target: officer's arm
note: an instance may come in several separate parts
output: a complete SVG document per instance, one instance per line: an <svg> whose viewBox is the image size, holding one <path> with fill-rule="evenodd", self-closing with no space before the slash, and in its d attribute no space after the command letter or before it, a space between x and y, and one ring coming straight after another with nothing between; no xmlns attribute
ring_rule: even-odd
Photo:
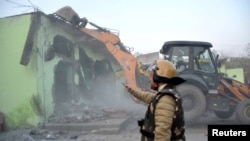
<svg viewBox="0 0 250 141"><path fill-rule="evenodd" d="M168 95L161 97L156 105L155 114L155 141L170 141L171 135L171 129L173 121L174 114L176 105L175 100L170 96L166 96Z"/></svg>
<svg viewBox="0 0 250 141"><path fill-rule="evenodd" d="M136 98L143 102L149 104L152 99L157 92L155 91L156 92L150 91L146 91L142 90L139 88L130 88L129 87L128 92L134 96Z"/></svg>

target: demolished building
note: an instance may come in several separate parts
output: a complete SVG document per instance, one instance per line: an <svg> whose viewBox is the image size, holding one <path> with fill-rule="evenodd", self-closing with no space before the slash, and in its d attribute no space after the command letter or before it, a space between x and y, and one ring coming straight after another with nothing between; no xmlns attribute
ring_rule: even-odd
<svg viewBox="0 0 250 141"><path fill-rule="evenodd" d="M46 121L54 113L63 109L65 103L95 103L104 106L111 106L118 108L123 106L128 107L134 103L124 90L122 83L128 82L135 86L142 83L135 79L139 75L137 69L137 63L129 48L123 45L118 36L107 29L96 25L90 22L85 18L79 18L78 14L69 7L65 7L52 14L46 14L40 11L7 17L0 18L0 50L1 54L0 93L0 112L4 114L6 128L14 128L26 125L31 126L35 126ZM89 23L95 27L95 31L84 27Z"/></svg>

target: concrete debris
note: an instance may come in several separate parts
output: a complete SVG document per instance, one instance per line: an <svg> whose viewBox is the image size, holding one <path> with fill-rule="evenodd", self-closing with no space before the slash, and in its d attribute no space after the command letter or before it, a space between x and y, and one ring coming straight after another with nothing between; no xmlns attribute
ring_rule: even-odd
<svg viewBox="0 0 250 141"><path fill-rule="evenodd" d="M23 139L24 138L29 141L53 140L58 140L67 138L69 140L77 140L80 136L90 134L100 134L104 135L119 134L124 131L130 129L129 124L133 124L137 125L135 119L133 115L130 111L122 109L116 109L104 108L100 106L93 105L79 104L73 104L65 103L59 107L62 108L54 112L52 116L48 118L47 123L42 127L37 127L33 129L27 134L23 135Z"/></svg>

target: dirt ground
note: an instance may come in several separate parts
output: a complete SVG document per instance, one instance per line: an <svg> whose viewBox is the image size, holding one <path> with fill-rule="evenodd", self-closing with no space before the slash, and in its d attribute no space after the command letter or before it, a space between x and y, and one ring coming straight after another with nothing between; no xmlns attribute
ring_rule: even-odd
<svg viewBox="0 0 250 141"><path fill-rule="evenodd" d="M31 133L32 129L17 129L19 130L15 130L6 132L0 134L0 140L3 141L54 141L103 141L139 141L140 139L139 129L137 130L133 129L119 133L113 134L105 134L87 133L87 134L83 132L79 131L61 132L63 131L50 131L46 130L47 134L40 137L36 136L36 137L31 135ZM206 127L204 125L203 127L187 128L186 130L186 134L187 140L198 141L207 141L206 131ZM55 134L59 134L59 137L58 135L52 135ZM55 138L52 137L53 136L55 136ZM51 137L50 139L49 136L51 136Z"/></svg>
<svg viewBox="0 0 250 141"><path fill-rule="evenodd" d="M74 131L70 130L66 131L61 128L54 130L55 129L52 130L44 128L25 128L14 130L8 131L1 133L0 134L0 141L56 141L139 141L140 139L140 135L139 130L136 124L134 123L137 122L132 120L127 124L126 128L125 128L118 132L113 132L116 130L114 130L110 132L100 132L100 129L96 130L92 129L88 131L84 130L78 130ZM232 116L232 119L222 120L212 115L206 115L203 117L198 121L194 124L186 127L186 135L187 141L207 141L207 125L212 124L230 124L237 123L237 122ZM112 128L109 129L112 130Z"/></svg>
<svg viewBox="0 0 250 141"><path fill-rule="evenodd" d="M86 105L66 105L67 107L60 106L63 110L60 112L56 113L48 119L46 124L33 128L21 128L14 130L8 130L4 132L0 133L0 141L66 141L140 141L140 136L139 129L137 125L137 120L141 119L144 115L145 107L136 111L105 109L99 107ZM207 125L212 124L237 124L234 115L231 119L223 120L218 118L212 113L206 113L200 120L195 122L195 124L189 125L186 126L186 137L187 141L207 141Z"/></svg>

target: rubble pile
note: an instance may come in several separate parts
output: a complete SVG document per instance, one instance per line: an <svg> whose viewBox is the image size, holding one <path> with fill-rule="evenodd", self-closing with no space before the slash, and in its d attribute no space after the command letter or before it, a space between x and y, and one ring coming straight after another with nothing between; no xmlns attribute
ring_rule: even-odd
<svg viewBox="0 0 250 141"><path fill-rule="evenodd" d="M129 111L116 109L106 109L100 106L95 105L77 104L62 104L60 107L60 111L59 109L55 111L53 115L48 118L47 123L58 123L62 124L71 123L87 123L99 121L104 120L108 120L112 118L126 118L130 113Z"/></svg>
<svg viewBox="0 0 250 141"><path fill-rule="evenodd" d="M25 133L21 135L21 139L24 140L42 141L43 140L59 140L63 139L72 140L79 140L82 136L90 134L97 135L97 134L104 135L118 134L124 131L126 131L130 128L135 128L128 125L130 125L133 121L133 125L136 125L133 116L130 111L122 109L113 109L103 108L102 106L94 105L90 105L81 103L81 104L64 103L57 107L53 115L48 118L45 126L36 127Z"/></svg>

